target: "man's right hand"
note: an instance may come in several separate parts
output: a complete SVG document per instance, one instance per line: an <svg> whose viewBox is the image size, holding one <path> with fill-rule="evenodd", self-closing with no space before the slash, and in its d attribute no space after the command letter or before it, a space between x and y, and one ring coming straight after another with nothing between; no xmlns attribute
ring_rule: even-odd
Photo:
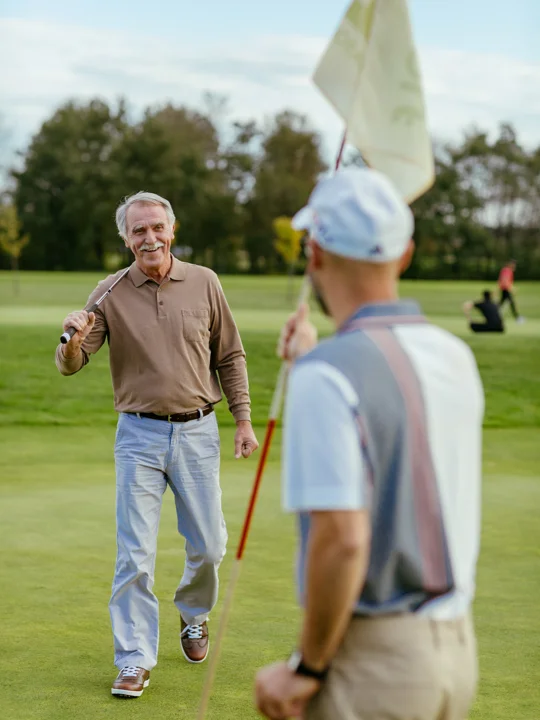
<svg viewBox="0 0 540 720"><path fill-rule="evenodd" d="M65 319L63 323L63 329L66 331L73 326L77 331L73 336L69 342L61 348L65 357L75 357L79 353L82 344L93 328L95 323L95 314L83 310L81 311L75 311L69 314Z"/></svg>
<svg viewBox="0 0 540 720"><path fill-rule="evenodd" d="M309 320L309 306L303 303L299 308L288 320L282 330L278 344L277 353L280 358L291 362L313 349L317 343L318 336L317 331L313 324Z"/></svg>

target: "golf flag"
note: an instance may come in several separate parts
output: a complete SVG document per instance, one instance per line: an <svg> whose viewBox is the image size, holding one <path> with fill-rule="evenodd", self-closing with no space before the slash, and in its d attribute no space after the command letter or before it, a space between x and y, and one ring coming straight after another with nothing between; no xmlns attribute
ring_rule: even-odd
<svg viewBox="0 0 540 720"><path fill-rule="evenodd" d="M342 22L327 48L314 74L314 83L342 117L346 125L348 141L356 147L369 165L387 175L409 203L424 193L434 182L434 167L431 142L426 122L423 94L417 56L412 36L406 0L353 0Z"/></svg>

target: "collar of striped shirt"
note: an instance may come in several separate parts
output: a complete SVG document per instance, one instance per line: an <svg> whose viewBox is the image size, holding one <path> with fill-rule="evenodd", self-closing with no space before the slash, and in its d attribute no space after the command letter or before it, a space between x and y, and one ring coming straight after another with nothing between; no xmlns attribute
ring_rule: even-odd
<svg viewBox="0 0 540 720"><path fill-rule="evenodd" d="M375 303L361 306L355 313L343 323L338 332L343 333L349 332L358 328L375 325L384 326L396 324L405 324L410 323L417 324L426 322L419 305L413 299L393 302L383 303Z"/></svg>

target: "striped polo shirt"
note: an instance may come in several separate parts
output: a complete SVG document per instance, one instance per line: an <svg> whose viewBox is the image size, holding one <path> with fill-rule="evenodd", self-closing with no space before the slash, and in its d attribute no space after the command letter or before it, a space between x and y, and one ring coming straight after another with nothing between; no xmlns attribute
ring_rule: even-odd
<svg viewBox="0 0 540 720"><path fill-rule="evenodd" d="M305 558L310 522L310 511L369 509L372 533L368 574L355 611L360 615L381 615L399 612L421 612L438 619L454 619L466 613L473 599L480 539L481 437L484 403L482 386L473 353L463 341L426 321L415 302L406 301L363 306L337 332L296 363L291 374L285 417L283 498L285 508L298 514L299 536L298 587L303 598Z"/></svg>

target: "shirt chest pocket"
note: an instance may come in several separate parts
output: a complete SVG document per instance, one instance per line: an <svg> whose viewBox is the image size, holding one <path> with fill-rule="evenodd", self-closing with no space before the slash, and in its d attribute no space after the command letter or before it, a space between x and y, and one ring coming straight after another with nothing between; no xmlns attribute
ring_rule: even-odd
<svg viewBox="0 0 540 720"><path fill-rule="evenodd" d="M210 321L209 311L205 309L192 309L190 310L182 310L183 336L186 341L196 343L209 343L210 333L209 325Z"/></svg>

